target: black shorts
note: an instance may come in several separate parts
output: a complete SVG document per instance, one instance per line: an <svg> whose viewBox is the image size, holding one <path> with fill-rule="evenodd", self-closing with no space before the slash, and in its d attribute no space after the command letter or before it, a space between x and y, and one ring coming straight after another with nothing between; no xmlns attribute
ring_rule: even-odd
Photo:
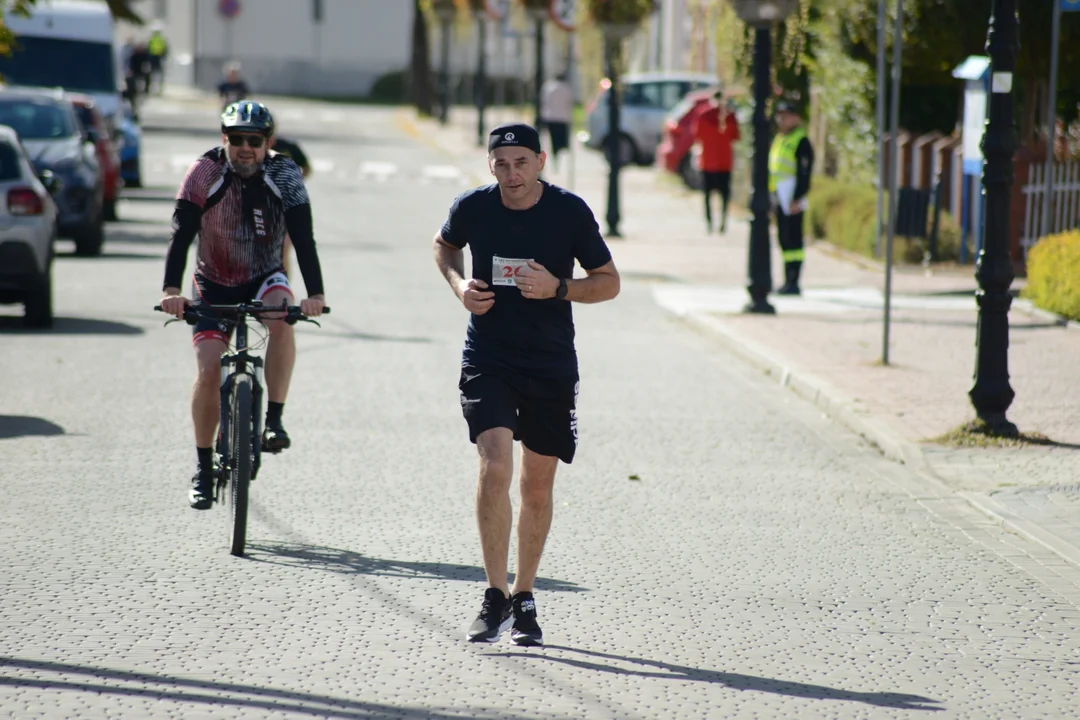
<svg viewBox="0 0 1080 720"><path fill-rule="evenodd" d="M563 122L550 122L544 122L550 134L552 152L556 153L569 148L569 123Z"/></svg>
<svg viewBox="0 0 1080 720"><path fill-rule="evenodd" d="M489 429L503 427L511 430L515 439L536 454L557 457L569 465L572 461L577 447L576 403L578 388L578 378L552 379L532 378L508 371L483 369L467 366L462 368L459 386L462 411L469 428L469 440L474 443L479 435Z"/></svg>
<svg viewBox="0 0 1080 720"><path fill-rule="evenodd" d="M291 296L292 292L287 276L282 268L239 286L226 286L211 282L197 273L193 276L192 289L192 301L197 304L224 305L246 303L261 299L273 289L285 289ZM193 343L197 345L206 339L216 339L228 343L236 323L232 320L201 317L193 327Z"/></svg>
<svg viewBox="0 0 1080 720"><path fill-rule="evenodd" d="M712 171L703 171L703 190L708 191L713 190L718 191L723 195L727 195L730 191L730 172Z"/></svg>

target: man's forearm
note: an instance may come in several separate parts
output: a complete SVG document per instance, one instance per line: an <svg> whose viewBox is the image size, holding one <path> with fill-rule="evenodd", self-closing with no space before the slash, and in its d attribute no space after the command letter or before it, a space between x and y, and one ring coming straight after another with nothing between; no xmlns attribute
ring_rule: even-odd
<svg viewBox="0 0 1080 720"><path fill-rule="evenodd" d="M617 296L620 290L621 282L618 274L606 273L595 273L587 277L578 279L571 279L567 281L567 292L566 299L573 302L586 303L597 303L610 300Z"/></svg>
<svg viewBox="0 0 1080 720"><path fill-rule="evenodd" d="M464 278L464 254L462 250L450 246L436 237L433 251L435 262L440 272L460 299L459 287Z"/></svg>

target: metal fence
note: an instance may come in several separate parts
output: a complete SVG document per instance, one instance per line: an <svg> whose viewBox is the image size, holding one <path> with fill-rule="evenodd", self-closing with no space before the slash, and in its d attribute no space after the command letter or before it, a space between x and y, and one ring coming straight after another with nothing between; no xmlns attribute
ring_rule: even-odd
<svg viewBox="0 0 1080 720"><path fill-rule="evenodd" d="M1080 161L1053 163L1052 168L1053 175L1052 182L1049 234L1055 234L1080 227ZM1034 245L1043 234L1043 222L1045 191L1045 183L1047 176L1047 163L1030 165L1028 179L1022 190L1025 205L1024 212L1024 223L1021 238L1021 243L1025 256L1029 248Z"/></svg>

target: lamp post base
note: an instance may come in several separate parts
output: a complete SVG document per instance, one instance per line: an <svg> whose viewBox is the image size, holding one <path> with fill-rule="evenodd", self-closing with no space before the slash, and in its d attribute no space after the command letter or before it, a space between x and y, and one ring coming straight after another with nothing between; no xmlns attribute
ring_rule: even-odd
<svg viewBox="0 0 1080 720"><path fill-rule="evenodd" d="M1010 438L1018 438L1020 434L1017 426L1006 418L1005 413L990 413L978 415L978 420L984 427L980 428L982 433L993 437Z"/></svg>

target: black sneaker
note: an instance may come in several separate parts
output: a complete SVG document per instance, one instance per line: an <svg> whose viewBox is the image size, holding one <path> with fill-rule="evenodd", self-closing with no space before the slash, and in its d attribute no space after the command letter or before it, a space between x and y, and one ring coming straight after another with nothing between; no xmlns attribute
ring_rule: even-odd
<svg viewBox="0 0 1080 720"><path fill-rule="evenodd" d="M480 613L467 631L467 640L471 642L496 642L502 633L510 627L513 617L511 610L511 603L506 598L502 590L495 588L489 588L485 592L482 608Z"/></svg>
<svg viewBox="0 0 1080 720"><path fill-rule="evenodd" d="M511 597L514 620L511 635L512 642L520 646L539 646L543 645L542 631L537 622L537 617L535 601L531 592L520 592Z"/></svg>
<svg viewBox="0 0 1080 720"><path fill-rule="evenodd" d="M212 472L198 470L192 478L189 496L189 504L191 508L199 510L210 509L213 503L214 481L214 477Z"/></svg>
<svg viewBox="0 0 1080 720"><path fill-rule="evenodd" d="M264 452L275 453L279 452L290 447L291 441L287 433L282 425L279 423L275 425L267 425L262 434L262 449Z"/></svg>

